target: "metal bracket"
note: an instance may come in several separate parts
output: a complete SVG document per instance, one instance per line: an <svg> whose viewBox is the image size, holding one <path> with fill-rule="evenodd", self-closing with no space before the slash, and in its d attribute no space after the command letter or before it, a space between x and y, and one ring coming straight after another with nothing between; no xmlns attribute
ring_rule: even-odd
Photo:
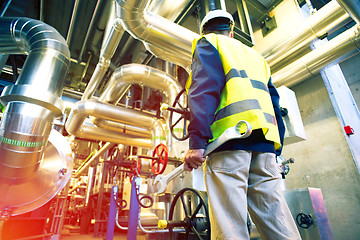
<svg viewBox="0 0 360 240"><path fill-rule="evenodd" d="M261 21L261 25L262 33L264 37L272 31L277 28L277 25L275 20L275 16L271 17L267 17Z"/></svg>

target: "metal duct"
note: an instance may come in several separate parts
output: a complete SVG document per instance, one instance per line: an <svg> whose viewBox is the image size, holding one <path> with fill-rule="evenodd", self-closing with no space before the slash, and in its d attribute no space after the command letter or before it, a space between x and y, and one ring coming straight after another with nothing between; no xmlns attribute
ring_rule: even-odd
<svg viewBox="0 0 360 240"><path fill-rule="evenodd" d="M146 11L149 0L116 0L120 6L120 14L123 27L135 38L148 43L162 49L166 52L171 53L170 59L174 63L183 67L188 70L190 69L191 59L191 45L193 39L199 36L199 35L166 19ZM154 55L167 61L169 60L167 55L160 56ZM173 59L177 60L175 63Z"/></svg>
<svg viewBox="0 0 360 240"><path fill-rule="evenodd" d="M62 91L66 73L70 58L70 53L65 41L62 37L54 28L36 20L25 18L0 18L0 53L22 54L29 53L18 79L14 85L5 87L0 98L1 103L6 106L3 116L0 129L0 136L1 140L0 151L1 158L0 165L0 176L12 180L16 181L29 179L38 168L50 133L54 117L62 115L63 105L61 98Z"/></svg>
<svg viewBox="0 0 360 240"><path fill-rule="evenodd" d="M102 80L109 67L111 62L111 58L112 58L119 44L124 32L119 18L116 13L116 2L114 1L112 5L111 14L107 27L107 28L111 28L110 29L104 38L100 53L99 61L94 71L81 99L82 100L90 99L95 92L99 84Z"/></svg>
<svg viewBox="0 0 360 240"><path fill-rule="evenodd" d="M335 0L333 0L327 4L308 19L306 23L296 30L293 34L289 34L289 36L279 43L276 43L276 45L269 48L269 50L264 52L263 55L268 63L271 67L283 60L290 55L295 52L307 46L311 41L324 35L329 31L333 29L340 24L345 22L349 17L348 15Z"/></svg>
<svg viewBox="0 0 360 240"><path fill-rule="evenodd" d="M75 104L70 114L65 126L67 131L74 136L82 138L115 143L149 148L155 146L159 139L161 139L165 134L160 120L153 116L136 110L124 108L101 102L90 100L80 101ZM115 132L111 130L85 125L84 122L87 116L92 116L115 122L134 125L152 130L153 142L149 139L137 138L136 136L125 133L121 134L119 132Z"/></svg>
<svg viewBox="0 0 360 240"><path fill-rule="evenodd" d="M287 85L285 86L290 86L294 85L319 72L322 68L331 63L333 64L338 63L340 57L349 57L359 53L360 45L359 30L358 26L355 26L350 29L344 32L331 40L320 47L312 51L303 57L292 63L275 73L272 77L273 81L276 86Z"/></svg>
<svg viewBox="0 0 360 240"><path fill-rule="evenodd" d="M360 4L358 0L337 0L341 6L345 7L344 8L355 21L358 24L360 24Z"/></svg>

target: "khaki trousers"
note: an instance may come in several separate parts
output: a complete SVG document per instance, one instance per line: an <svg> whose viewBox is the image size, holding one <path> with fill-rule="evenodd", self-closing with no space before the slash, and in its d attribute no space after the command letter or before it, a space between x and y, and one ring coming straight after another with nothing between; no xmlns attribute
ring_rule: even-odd
<svg viewBox="0 0 360 240"><path fill-rule="evenodd" d="M204 165L204 175L209 201L209 214L211 226L211 240L242 240L249 239L249 234L247 228L247 212L249 212L252 219L260 233L263 240L274 240L301 239L297 228L280 189L280 183L281 179L279 171L276 164L275 154L240 150L233 150L219 152L209 155Z"/></svg>

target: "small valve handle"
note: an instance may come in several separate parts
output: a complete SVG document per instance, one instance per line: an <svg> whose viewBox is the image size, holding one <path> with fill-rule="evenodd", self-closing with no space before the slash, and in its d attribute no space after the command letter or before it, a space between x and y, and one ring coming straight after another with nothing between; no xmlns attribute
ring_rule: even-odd
<svg viewBox="0 0 360 240"><path fill-rule="evenodd" d="M157 175L160 174L162 174L165 170L167 164L168 158L168 150L166 146L163 144L161 143L155 147L153 153L153 157L157 157L156 158L152 160L151 164L153 173Z"/></svg>

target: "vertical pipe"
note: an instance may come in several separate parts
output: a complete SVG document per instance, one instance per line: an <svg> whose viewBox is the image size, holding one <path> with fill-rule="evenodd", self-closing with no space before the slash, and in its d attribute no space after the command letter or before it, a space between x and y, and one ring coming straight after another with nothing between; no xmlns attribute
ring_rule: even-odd
<svg viewBox="0 0 360 240"><path fill-rule="evenodd" d="M3 17L10 4L12 0L8 0L7 4L6 5L2 11L0 15L0 17Z"/></svg>
<svg viewBox="0 0 360 240"><path fill-rule="evenodd" d="M117 196L118 190L117 186L113 186L112 189L110 200L110 205L108 219L107 231L106 240L112 240L114 236L114 232L116 213L116 208L115 197Z"/></svg>
<svg viewBox="0 0 360 240"><path fill-rule="evenodd" d="M71 41L71 40L74 26L76 17L78 10L80 0L75 0L74 6L71 19L70 22L68 31L66 39L66 42L69 46Z"/></svg>
<svg viewBox="0 0 360 240"><path fill-rule="evenodd" d="M95 19L100 11L100 6L101 0L98 0L95 7L90 23L88 28L87 31L84 41L82 45L82 47L79 54L78 61L79 62L81 62L87 45L95 22Z"/></svg>
<svg viewBox="0 0 360 240"><path fill-rule="evenodd" d="M131 194L130 201L129 219L128 226L127 240L136 240L137 236L137 226L139 211L139 205L136 194L136 186L137 182L139 179L138 177L134 177L132 180Z"/></svg>

